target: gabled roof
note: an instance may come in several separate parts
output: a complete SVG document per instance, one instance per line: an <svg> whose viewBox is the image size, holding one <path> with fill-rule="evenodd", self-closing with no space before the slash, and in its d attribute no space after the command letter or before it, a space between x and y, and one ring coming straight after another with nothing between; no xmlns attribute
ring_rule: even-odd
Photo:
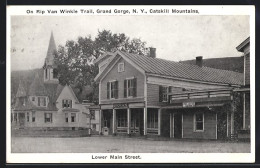
<svg viewBox="0 0 260 168"><path fill-rule="evenodd" d="M94 62L95 64L101 61L110 56L113 56L115 54L111 52L105 52L104 54L100 56L95 60L94 60L93 64Z"/></svg>
<svg viewBox="0 0 260 168"><path fill-rule="evenodd" d="M31 96L46 96L48 95L44 85L42 81L40 79L38 73L36 73L35 77L31 85L30 86L29 92L28 95Z"/></svg>
<svg viewBox="0 0 260 168"><path fill-rule="evenodd" d="M244 40L241 44L239 44L236 48L239 52L243 52L244 47L248 44L250 43L250 37L248 37L248 38Z"/></svg>
<svg viewBox="0 0 260 168"><path fill-rule="evenodd" d="M20 79L19 86L17 92L16 97L25 97L26 95L26 91L23 84L21 80Z"/></svg>
<svg viewBox="0 0 260 168"><path fill-rule="evenodd" d="M151 75L156 75L168 77L172 77L180 79L186 79L196 81L208 82L224 84L243 85L243 74L231 71L217 69L206 67L200 67L196 65L183 64L181 63L167 60L145 56L123 52L121 51L117 51L116 54L121 56L126 59L128 59L138 67L145 71L146 74ZM113 62L117 57L115 57L109 64L102 73L98 75L95 79L100 80L102 76L106 74Z"/></svg>

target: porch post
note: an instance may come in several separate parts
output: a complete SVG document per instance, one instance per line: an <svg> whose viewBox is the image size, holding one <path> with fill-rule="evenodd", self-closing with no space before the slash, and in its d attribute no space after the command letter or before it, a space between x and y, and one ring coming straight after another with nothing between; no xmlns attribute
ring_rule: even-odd
<svg viewBox="0 0 260 168"><path fill-rule="evenodd" d="M161 135L161 109L162 108L158 109L158 135Z"/></svg>
<svg viewBox="0 0 260 168"><path fill-rule="evenodd" d="M144 135L147 135L147 107L145 107L144 110Z"/></svg>
<svg viewBox="0 0 260 168"><path fill-rule="evenodd" d="M229 112L227 112L227 137L229 137Z"/></svg>
<svg viewBox="0 0 260 168"><path fill-rule="evenodd" d="M15 113L17 114L17 121L19 124L19 113Z"/></svg>
<svg viewBox="0 0 260 168"><path fill-rule="evenodd" d="M231 107L232 105L231 110L231 135L234 134L234 108L232 104Z"/></svg>
<svg viewBox="0 0 260 168"><path fill-rule="evenodd" d="M182 139L183 137L183 112L182 114Z"/></svg>
<svg viewBox="0 0 260 168"><path fill-rule="evenodd" d="M245 97L245 93L243 93L243 129L247 128L246 127L245 119L245 115L246 107L245 108L246 102Z"/></svg>
<svg viewBox="0 0 260 168"><path fill-rule="evenodd" d="M171 129L173 129L172 122L173 124L172 119L172 113L170 113L170 138L172 138L173 137L172 132L173 134L173 130Z"/></svg>
<svg viewBox="0 0 260 168"><path fill-rule="evenodd" d="M102 130L102 110L100 108L99 113L99 134L101 134Z"/></svg>
<svg viewBox="0 0 260 168"><path fill-rule="evenodd" d="M112 131L113 129L113 134L116 133L116 111L117 110L113 109L113 122L112 126L113 124Z"/></svg>
<svg viewBox="0 0 260 168"><path fill-rule="evenodd" d="M127 133L130 134L131 120L131 112L130 108L127 108Z"/></svg>

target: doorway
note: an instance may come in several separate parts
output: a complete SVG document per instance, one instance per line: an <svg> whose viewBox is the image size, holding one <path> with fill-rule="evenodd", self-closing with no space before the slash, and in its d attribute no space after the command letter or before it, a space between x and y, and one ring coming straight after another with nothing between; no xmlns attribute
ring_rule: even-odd
<svg viewBox="0 0 260 168"><path fill-rule="evenodd" d="M182 138L182 113L174 113L173 115L173 119L174 123L173 121L174 127L173 129L174 133L173 131L174 138Z"/></svg>

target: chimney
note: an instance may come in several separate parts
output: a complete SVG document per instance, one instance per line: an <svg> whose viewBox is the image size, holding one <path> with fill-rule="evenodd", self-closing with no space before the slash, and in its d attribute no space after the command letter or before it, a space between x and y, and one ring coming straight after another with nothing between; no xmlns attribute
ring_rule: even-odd
<svg viewBox="0 0 260 168"><path fill-rule="evenodd" d="M197 56L196 59L196 65L200 67L202 67L203 61L203 57L201 56Z"/></svg>
<svg viewBox="0 0 260 168"><path fill-rule="evenodd" d="M150 47L150 55L149 56L153 58L156 58L156 48Z"/></svg>

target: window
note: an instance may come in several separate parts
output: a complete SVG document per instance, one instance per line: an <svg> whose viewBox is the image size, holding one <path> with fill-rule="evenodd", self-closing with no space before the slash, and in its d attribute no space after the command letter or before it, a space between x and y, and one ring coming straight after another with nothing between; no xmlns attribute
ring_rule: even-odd
<svg viewBox="0 0 260 168"><path fill-rule="evenodd" d="M194 131L204 131L204 114L202 113L198 113L194 114Z"/></svg>
<svg viewBox="0 0 260 168"><path fill-rule="evenodd" d="M124 80L124 97L136 97L136 90L137 82L136 78L131 78L133 79L128 79Z"/></svg>
<svg viewBox="0 0 260 168"><path fill-rule="evenodd" d="M111 81L113 82L108 82L107 85L107 97L108 99L113 98L117 99L118 97L118 81Z"/></svg>
<svg viewBox="0 0 260 168"><path fill-rule="evenodd" d="M65 122L68 122L68 113L65 113Z"/></svg>
<svg viewBox="0 0 260 168"><path fill-rule="evenodd" d="M68 108L72 108L72 100L67 99L63 99L62 102L62 107L65 108L63 107Z"/></svg>
<svg viewBox="0 0 260 168"><path fill-rule="evenodd" d="M32 101L35 101L35 97L32 97Z"/></svg>
<svg viewBox="0 0 260 168"><path fill-rule="evenodd" d="M31 121L29 120L30 118L29 112L26 113L27 118L27 122Z"/></svg>
<svg viewBox="0 0 260 168"><path fill-rule="evenodd" d="M46 67L45 72L45 79L49 78L48 77L48 69Z"/></svg>
<svg viewBox="0 0 260 168"><path fill-rule="evenodd" d="M159 86L159 101L162 102L167 102L168 100L168 93L167 95L168 91L168 86Z"/></svg>
<svg viewBox="0 0 260 168"><path fill-rule="evenodd" d="M71 113L71 122L76 122L76 113Z"/></svg>
<svg viewBox="0 0 260 168"><path fill-rule="evenodd" d="M56 78L54 79L58 78L58 71L55 67L53 70L53 78Z"/></svg>
<svg viewBox="0 0 260 168"><path fill-rule="evenodd" d="M32 112L32 122L35 122L35 112Z"/></svg>
<svg viewBox="0 0 260 168"><path fill-rule="evenodd" d="M52 113L46 113L44 114L45 118L45 123L46 123L50 122L51 124L52 120Z"/></svg>
<svg viewBox="0 0 260 168"><path fill-rule="evenodd" d="M147 127L150 128L158 128L158 113L157 109L150 109L147 116Z"/></svg>
<svg viewBox="0 0 260 168"><path fill-rule="evenodd" d="M96 130L96 124L93 124L92 127L93 130Z"/></svg>
<svg viewBox="0 0 260 168"><path fill-rule="evenodd" d="M46 100L47 102L46 97L38 97L38 106L45 107L47 106Z"/></svg>
<svg viewBox="0 0 260 168"><path fill-rule="evenodd" d="M119 63L118 66L118 72L124 72L124 63Z"/></svg>
<svg viewBox="0 0 260 168"><path fill-rule="evenodd" d="M125 112L119 112L121 113L117 113L117 126L120 127L127 127L127 113Z"/></svg>
<svg viewBox="0 0 260 168"><path fill-rule="evenodd" d="M90 110L91 119L94 120L95 118L95 110Z"/></svg>

